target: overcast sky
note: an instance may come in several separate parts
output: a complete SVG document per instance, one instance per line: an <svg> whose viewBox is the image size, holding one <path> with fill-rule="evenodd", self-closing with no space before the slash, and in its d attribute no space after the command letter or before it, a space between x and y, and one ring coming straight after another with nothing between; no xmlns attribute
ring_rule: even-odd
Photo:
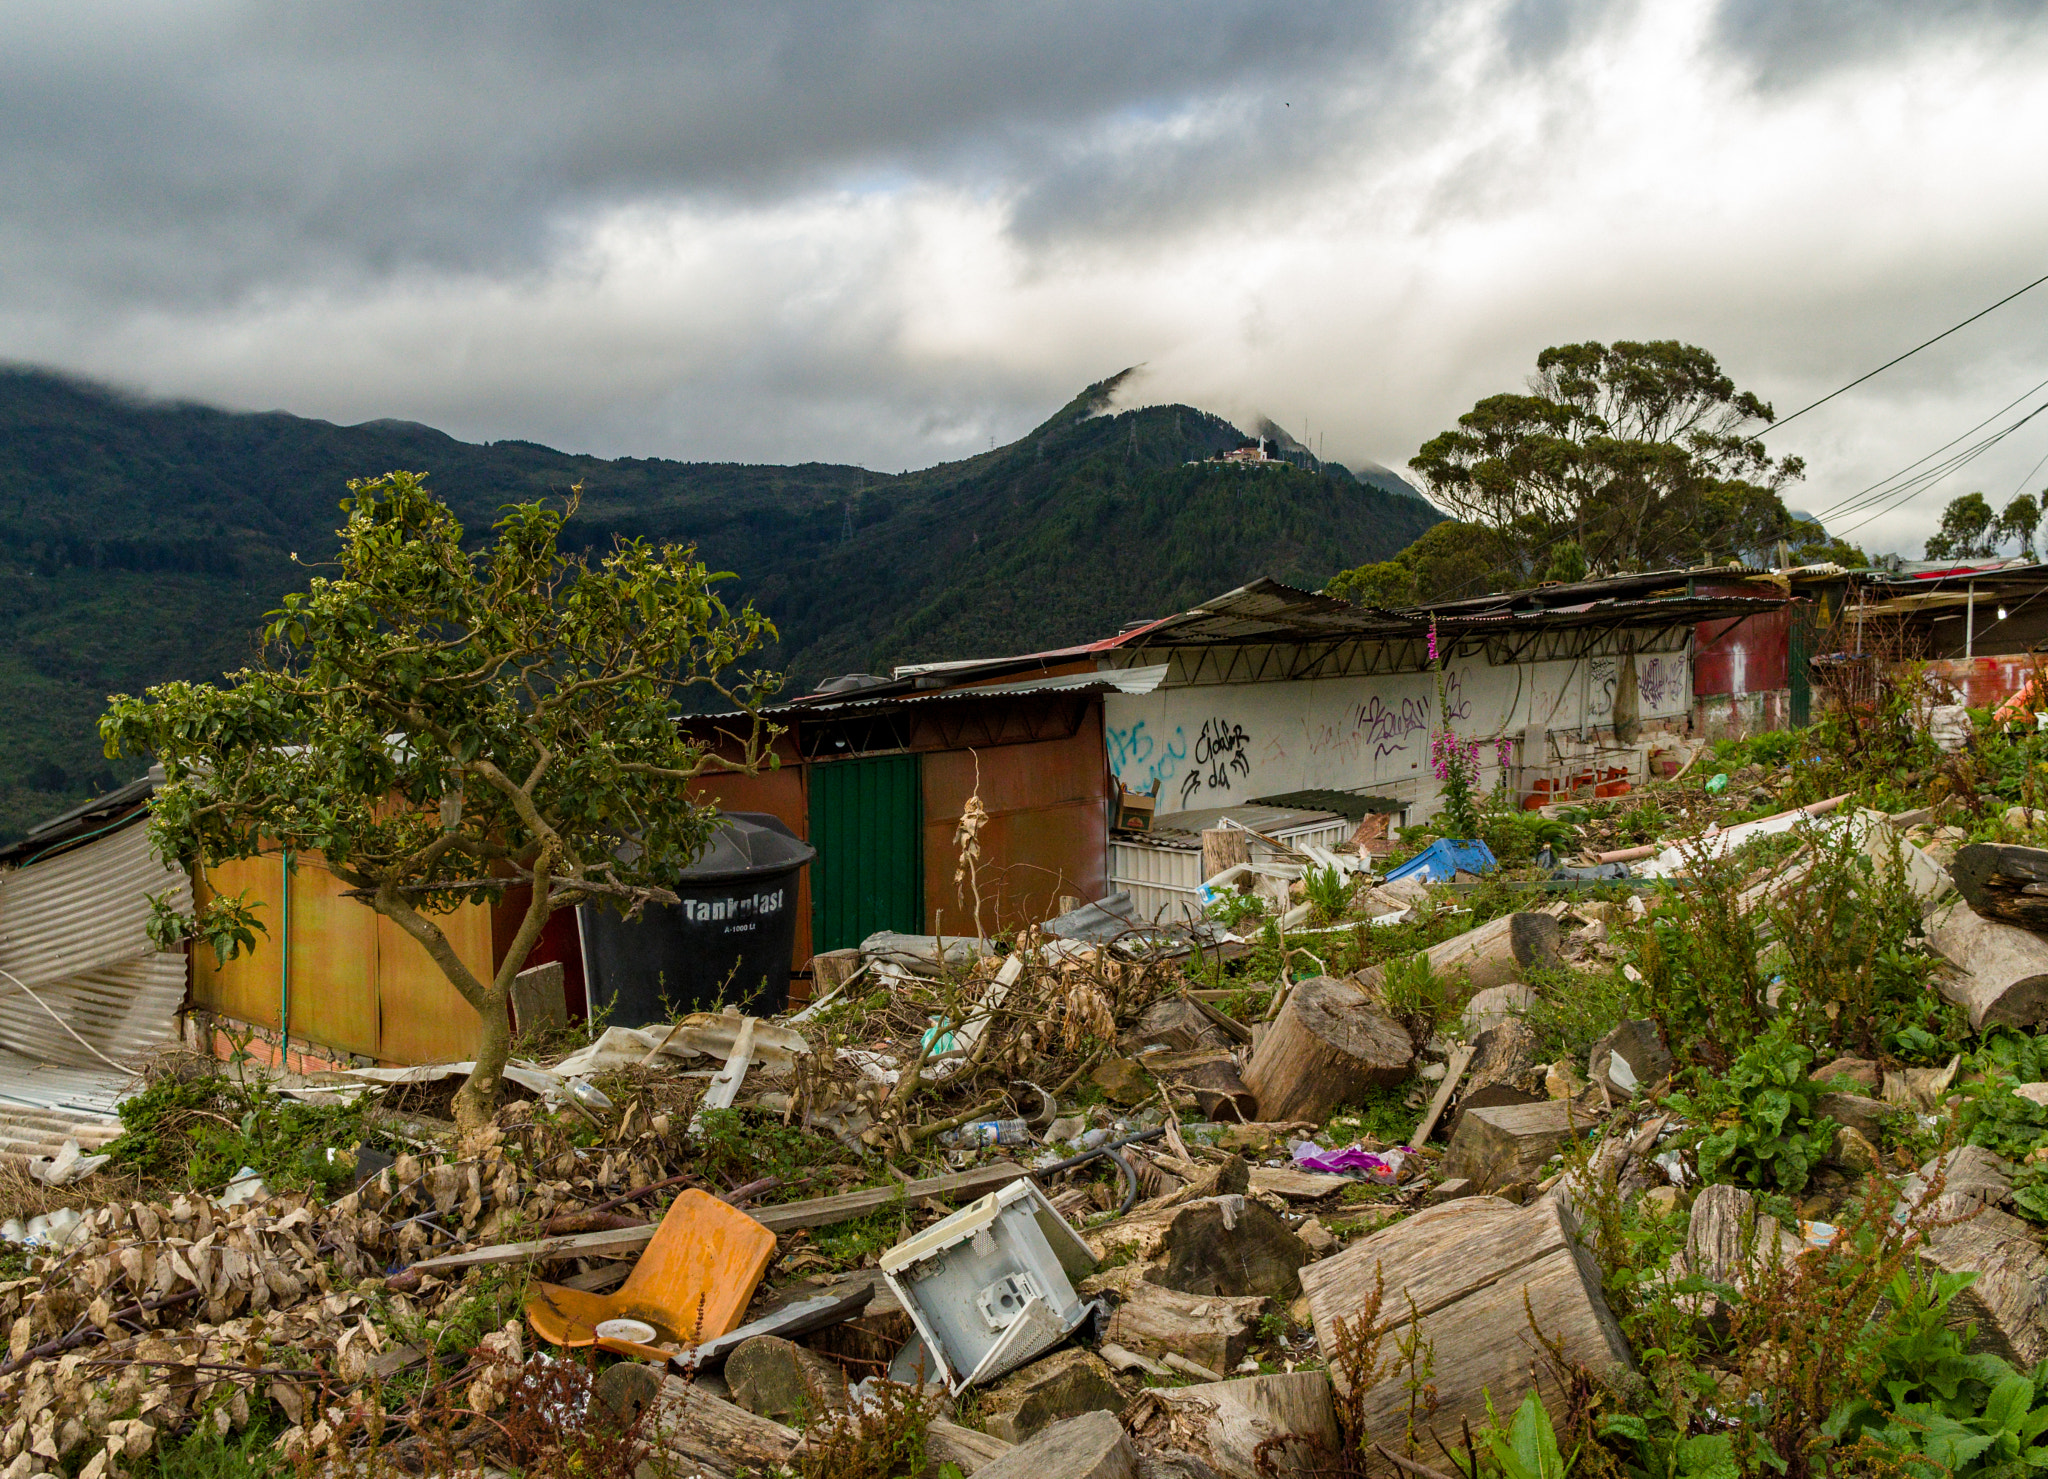
<svg viewBox="0 0 2048 1479"><path fill-rule="evenodd" d="M151 392L351 422L390 415L474 439L517 437L596 453L915 467L1017 437L1091 380L1143 362L1137 397L1273 418L1338 459L1400 465L1481 395L1519 387L1544 345L1587 339L1679 337L1708 347L1741 384L1788 412L2048 271L2048 19L2041 4L1850 0L1149 3L681 3L306 5L70 1L8 5L0 68L0 358L58 366ZM2048 285L1770 438L1812 467L1789 503L1823 512L2048 381ZM1948 496L1980 488L1995 504L2048 483L2046 414L1943 483L1851 536L1914 554Z"/></svg>

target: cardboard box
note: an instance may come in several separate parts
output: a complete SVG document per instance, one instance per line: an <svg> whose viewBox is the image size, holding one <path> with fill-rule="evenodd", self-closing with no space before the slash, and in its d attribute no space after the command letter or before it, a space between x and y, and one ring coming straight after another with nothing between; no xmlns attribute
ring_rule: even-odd
<svg viewBox="0 0 2048 1479"><path fill-rule="evenodd" d="M1121 788L1115 823L1117 830L1149 831L1156 809L1156 794L1130 792Z"/></svg>

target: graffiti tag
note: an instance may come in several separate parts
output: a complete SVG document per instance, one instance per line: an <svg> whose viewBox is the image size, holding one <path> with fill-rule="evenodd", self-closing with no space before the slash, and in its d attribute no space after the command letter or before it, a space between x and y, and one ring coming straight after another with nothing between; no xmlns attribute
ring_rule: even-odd
<svg viewBox="0 0 2048 1479"><path fill-rule="evenodd" d="M1242 725L1219 719L1212 719L1204 722L1196 740L1193 755L1194 765L1181 786L1181 800L1183 805L1206 786L1212 789L1229 790L1233 773L1247 778L1252 771L1249 755L1250 736Z"/></svg>
<svg viewBox="0 0 2048 1479"><path fill-rule="evenodd" d="M1395 707L1387 706L1377 694L1358 709L1355 727L1374 747L1374 759L1379 759L1405 748L1408 736L1428 729L1430 704L1427 699L1405 698Z"/></svg>

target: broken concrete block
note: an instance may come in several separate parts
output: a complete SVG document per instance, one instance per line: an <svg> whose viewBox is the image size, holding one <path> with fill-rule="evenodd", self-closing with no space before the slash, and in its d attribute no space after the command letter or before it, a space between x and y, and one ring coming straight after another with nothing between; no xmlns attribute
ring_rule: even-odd
<svg viewBox="0 0 2048 1479"><path fill-rule="evenodd" d="M1125 1402L1106 1363L1091 1351L1070 1347L1024 1367L987 1390L981 1406L986 1431L1010 1443L1022 1443L1052 1425L1091 1411L1118 1412Z"/></svg>
<svg viewBox="0 0 2048 1479"><path fill-rule="evenodd" d="M1142 1441L1184 1448L1224 1479L1261 1479L1262 1473L1304 1473L1314 1447L1333 1454L1342 1446L1327 1372L1305 1371L1145 1391L1132 1405L1129 1415L1131 1430ZM1267 1445L1268 1469L1262 1470L1257 1459L1262 1445Z"/></svg>
<svg viewBox="0 0 2048 1479"><path fill-rule="evenodd" d="M1873 1060L1849 1056L1842 1056L1813 1069L1809 1076L1817 1083L1825 1084L1838 1079L1846 1079L1865 1089L1877 1092L1882 1086L1882 1072L1879 1064Z"/></svg>
<svg viewBox="0 0 2048 1479"><path fill-rule="evenodd" d="M1320 975L1297 984L1259 1042L1243 1075L1264 1120L1308 1120L1319 1123L1340 1105L1359 1102L1366 1091L1400 1082L1411 1072L1415 1049L1405 1029L1385 1014L1355 983Z"/></svg>
<svg viewBox="0 0 2048 1479"><path fill-rule="evenodd" d="M2048 1019L2048 941L2028 929L1980 916L1965 903L1957 900L1936 911L1928 920L1928 938L1934 949L1956 968L1939 976L1937 984L1944 997L1964 1008L1973 1031L1993 1024L2029 1028Z"/></svg>
<svg viewBox="0 0 2048 1479"><path fill-rule="evenodd" d="M735 1404L756 1415L801 1428L824 1411L842 1409L847 1403L848 1384L843 1370L833 1362L789 1340L771 1336L759 1336L742 1342L726 1361L725 1376Z"/></svg>
<svg viewBox="0 0 2048 1479"><path fill-rule="evenodd" d="M1215 1372L1230 1372L1242 1359L1269 1300L1262 1296L1193 1295L1147 1282L1134 1286L1130 1299L1116 1310L1108 1326L1107 1339L1131 1351L1157 1359L1172 1351Z"/></svg>
<svg viewBox="0 0 2048 1479"><path fill-rule="evenodd" d="M1551 1157L1560 1152L1571 1139L1591 1133L1599 1118L1585 1102L1558 1098L1531 1104L1472 1109L1461 1117L1438 1170L1443 1180L1466 1179L1481 1192L1492 1192L1542 1179Z"/></svg>
<svg viewBox="0 0 2048 1479"><path fill-rule="evenodd" d="M1525 984L1514 982L1476 992L1467 1003L1462 1020L1463 1035L1469 1040L1476 1040L1484 1033L1526 1013L1537 999L1534 990Z"/></svg>
<svg viewBox="0 0 2048 1479"><path fill-rule="evenodd" d="M1594 1044L1588 1056L1588 1076L1591 1082L1601 1085L1617 1103L1633 1097L1638 1091L1652 1087L1669 1075L1675 1063L1664 1043L1661 1031L1652 1019L1625 1020Z"/></svg>
<svg viewBox="0 0 2048 1479"><path fill-rule="evenodd" d="M1290 1301L1299 1290L1297 1271L1312 1259L1308 1248L1268 1207L1252 1198L1231 1196L1193 1203L1180 1209L1164 1234L1164 1264L1148 1273L1148 1282L1195 1295L1261 1296Z"/></svg>
<svg viewBox="0 0 2048 1479"><path fill-rule="evenodd" d="M1558 949L1560 934L1558 921L1548 913L1522 912L1501 916L1431 948L1426 952L1435 975L1462 973L1468 989L1474 992L1525 980L1532 970L1557 968L1563 964Z"/></svg>
<svg viewBox="0 0 2048 1479"><path fill-rule="evenodd" d="M1462 1422L1486 1422L1488 1396L1499 1413L1513 1410L1534 1381L1552 1411L1564 1410L1558 1372L1581 1366L1608 1377L1633 1368L1629 1349L1603 1298L1600 1273L1580 1241L1576 1222L1558 1202L1545 1200L1525 1210L1495 1197L1473 1197L1424 1209L1301 1271L1321 1349L1336 1347L1339 1321L1354 1321L1377 1287L1383 1290L1379 1324L1394 1333L1413 1325L1433 1349L1433 1380L1438 1406L1426 1421L1453 1449L1461 1440ZM1408 1395L1399 1381L1382 1381L1362 1395L1366 1431L1400 1433L1407 1421ZM1547 1358L1531 1329L1531 1319L1546 1341L1556 1342L1562 1365Z"/></svg>
<svg viewBox="0 0 2048 1479"><path fill-rule="evenodd" d="M1112 1411L1091 1411L1051 1425L978 1470L978 1479L1138 1479L1138 1453L1129 1436Z"/></svg>
<svg viewBox="0 0 2048 1479"><path fill-rule="evenodd" d="M1949 1272L1973 1272L1978 1276L1950 1307L1953 1322L1973 1321L1979 1326L1974 1349L1987 1350L2025 1371L2048 1355L2048 1259L2027 1223L1965 1194L1946 1194L1934 1199L1930 1209L1937 1220L1920 1252L1924 1261Z"/></svg>

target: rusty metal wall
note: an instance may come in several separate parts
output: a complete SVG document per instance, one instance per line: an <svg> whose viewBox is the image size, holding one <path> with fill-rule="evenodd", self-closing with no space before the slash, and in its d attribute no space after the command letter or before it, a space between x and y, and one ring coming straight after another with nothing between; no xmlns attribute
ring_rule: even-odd
<svg viewBox="0 0 2048 1479"><path fill-rule="evenodd" d="M927 929L966 934L973 900L954 879L960 856L955 837L966 800L978 791L990 819L981 834L981 929L985 931L1049 918L1061 893L1092 901L1106 892L1108 782L1099 703L1092 705L1076 732L1067 738L983 749L927 752L923 758Z"/></svg>
<svg viewBox="0 0 2048 1479"><path fill-rule="evenodd" d="M1932 682L1946 683L1958 693L1965 704L1976 707L1993 707L2025 685L2032 677L2037 659L2024 652L1971 658L1953 658L1926 662L1923 668L1924 676Z"/></svg>
<svg viewBox="0 0 2048 1479"><path fill-rule="evenodd" d="M1706 696L1741 695L1786 689L1789 685L1790 633L1796 610L1789 606L1735 620L1724 619L1699 624L1695 632L1692 684L1695 702Z"/></svg>

